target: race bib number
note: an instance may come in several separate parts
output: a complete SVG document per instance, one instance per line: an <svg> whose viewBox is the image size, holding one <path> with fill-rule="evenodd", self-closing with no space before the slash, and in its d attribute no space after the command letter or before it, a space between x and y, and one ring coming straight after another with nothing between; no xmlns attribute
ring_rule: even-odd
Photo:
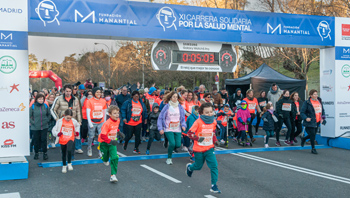
<svg viewBox="0 0 350 198"><path fill-rule="evenodd" d="M95 118L99 119L103 118L103 114L102 110L94 110L93 113L93 118Z"/></svg>
<svg viewBox="0 0 350 198"><path fill-rule="evenodd" d="M316 105L314 108L315 110L316 115L318 113L322 113L322 109L321 105Z"/></svg>
<svg viewBox="0 0 350 198"><path fill-rule="evenodd" d="M170 122L169 125L169 129L172 130L177 130L179 128L180 124L179 120L178 122Z"/></svg>
<svg viewBox="0 0 350 198"><path fill-rule="evenodd" d="M154 105L153 104L155 100L154 98L150 98L149 101L150 105Z"/></svg>
<svg viewBox="0 0 350 198"><path fill-rule="evenodd" d="M62 126L62 129L61 130L64 136L72 136L73 128L73 127L66 126Z"/></svg>
<svg viewBox="0 0 350 198"><path fill-rule="evenodd" d="M137 107L133 107L132 110L132 114L136 115L140 115L141 113L141 108Z"/></svg>
<svg viewBox="0 0 350 198"><path fill-rule="evenodd" d="M283 103L282 108L283 111L291 111L291 104L289 103Z"/></svg>
<svg viewBox="0 0 350 198"><path fill-rule="evenodd" d="M222 99L223 104L225 104L226 100L224 99Z"/></svg>
<svg viewBox="0 0 350 198"><path fill-rule="evenodd" d="M256 108L256 103L249 103L249 107L248 108L252 110Z"/></svg>
<svg viewBox="0 0 350 198"><path fill-rule="evenodd" d="M266 105L266 101L263 101L259 103L259 106L265 107Z"/></svg>
<svg viewBox="0 0 350 198"><path fill-rule="evenodd" d="M226 118L229 116L224 116L224 118L222 122L225 123L226 123L228 119Z"/></svg>
<svg viewBox="0 0 350 198"><path fill-rule="evenodd" d="M202 137L204 137L204 140L202 142L198 142L198 145L203 146L209 146L213 144L213 134L211 130L212 129L203 129L203 131L202 133L199 133L199 138ZM204 132L204 131L208 131L206 132Z"/></svg>
<svg viewBox="0 0 350 198"><path fill-rule="evenodd" d="M108 138L111 140L115 140L117 135L117 130L113 130L108 133Z"/></svg>

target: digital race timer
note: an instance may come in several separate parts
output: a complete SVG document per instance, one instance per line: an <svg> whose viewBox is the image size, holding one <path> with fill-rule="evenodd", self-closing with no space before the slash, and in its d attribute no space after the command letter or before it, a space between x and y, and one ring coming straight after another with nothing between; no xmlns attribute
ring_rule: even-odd
<svg viewBox="0 0 350 198"><path fill-rule="evenodd" d="M173 63L180 63L199 64L204 64L215 65L219 65L219 53L209 52L202 52L180 51L174 50L173 53Z"/></svg>
<svg viewBox="0 0 350 198"><path fill-rule="evenodd" d="M156 41L153 45L151 53L151 60L152 66L155 70L172 71L187 71L210 72L235 72L237 65L237 56L233 45L229 44L217 43L195 42L191 41L181 42L183 41L166 41L162 40L160 41Z"/></svg>

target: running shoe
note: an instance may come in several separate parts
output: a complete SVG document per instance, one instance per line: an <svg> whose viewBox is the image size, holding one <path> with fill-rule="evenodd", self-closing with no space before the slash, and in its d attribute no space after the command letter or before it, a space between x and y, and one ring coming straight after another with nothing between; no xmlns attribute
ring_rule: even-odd
<svg viewBox="0 0 350 198"><path fill-rule="evenodd" d="M305 143L306 140L304 138L300 137L301 139L301 147L304 147Z"/></svg>
<svg viewBox="0 0 350 198"><path fill-rule="evenodd" d="M142 142L146 142L146 138L144 137L142 137L141 140Z"/></svg>
<svg viewBox="0 0 350 198"><path fill-rule="evenodd" d="M110 182L114 183L119 181L118 180L118 178L117 180L116 175L112 175L110 178Z"/></svg>
<svg viewBox="0 0 350 198"><path fill-rule="evenodd" d="M102 158L102 154L100 150L99 151L99 158L101 159Z"/></svg>
<svg viewBox="0 0 350 198"><path fill-rule="evenodd" d="M291 146L295 144L294 143L292 139L290 142L289 142Z"/></svg>
<svg viewBox="0 0 350 198"><path fill-rule="evenodd" d="M72 163L68 163L68 171L73 171L73 168Z"/></svg>
<svg viewBox="0 0 350 198"><path fill-rule="evenodd" d="M253 138L252 141L253 144L256 140L256 138Z"/></svg>
<svg viewBox="0 0 350 198"><path fill-rule="evenodd" d="M267 136L265 134L264 138L264 142L266 145L266 138Z"/></svg>
<svg viewBox="0 0 350 198"><path fill-rule="evenodd" d="M150 153L150 151L148 150L146 150L146 155L149 155Z"/></svg>
<svg viewBox="0 0 350 198"><path fill-rule="evenodd" d="M169 157L166 161L167 166L168 165L172 165L173 163L172 164L172 159L170 158Z"/></svg>
<svg viewBox="0 0 350 198"><path fill-rule="evenodd" d="M290 145L290 142L287 140L285 140L284 143L286 145Z"/></svg>
<svg viewBox="0 0 350 198"><path fill-rule="evenodd" d="M166 148L168 147L168 142L164 141L163 145L165 149Z"/></svg>
<svg viewBox="0 0 350 198"><path fill-rule="evenodd" d="M62 169L62 173L67 173L67 166L63 166Z"/></svg>
<svg viewBox="0 0 350 198"><path fill-rule="evenodd" d="M48 160L48 156L47 153L44 153L43 155L43 159L46 160Z"/></svg>
<svg viewBox="0 0 350 198"><path fill-rule="evenodd" d="M34 158L34 160L38 160L39 158L39 154L37 153L35 153Z"/></svg>
<svg viewBox="0 0 350 198"><path fill-rule="evenodd" d="M275 145L277 146L281 146L280 142L278 141L276 141Z"/></svg>
<svg viewBox="0 0 350 198"><path fill-rule="evenodd" d="M237 138L234 137L233 140L233 142L237 142Z"/></svg>
<svg viewBox="0 0 350 198"><path fill-rule="evenodd" d="M55 143L50 143L51 147L52 148L56 148L56 147Z"/></svg>
<svg viewBox="0 0 350 198"><path fill-rule="evenodd" d="M188 177L191 177L193 172L193 171L190 170L190 167L191 163L188 163L186 166L186 173Z"/></svg>
<svg viewBox="0 0 350 198"><path fill-rule="evenodd" d="M297 138L294 138L294 142L297 143L298 143Z"/></svg>
<svg viewBox="0 0 350 198"><path fill-rule="evenodd" d="M88 147L87 151L87 155L90 157L92 157L92 148L90 147Z"/></svg>
<svg viewBox="0 0 350 198"><path fill-rule="evenodd" d="M210 190L210 192L216 193L220 194L222 192L217 188L219 187L215 184L214 186L213 184Z"/></svg>
<svg viewBox="0 0 350 198"><path fill-rule="evenodd" d="M82 154L83 154L83 150L81 149L77 149L79 150L75 150L75 153Z"/></svg>
<svg viewBox="0 0 350 198"><path fill-rule="evenodd" d="M187 152L188 152L188 148L185 146L183 146L182 149L182 151Z"/></svg>
<svg viewBox="0 0 350 198"><path fill-rule="evenodd" d="M318 154L318 153L314 147L311 151L312 154Z"/></svg>
<svg viewBox="0 0 350 198"><path fill-rule="evenodd" d="M178 153L178 151L176 147L173 151L173 153Z"/></svg>
<svg viewBox="0 0 350 198"><path fill-rule="evenodd" d="M109 161L105 162L103 160L104 165L109 166Z"/></svg>
<svg viewBox="0 0 350 198"><path fill-rule="evenodd" d="M269 148L269 145L267 144L264 145L265 148Z"/></svg>
<svg viewBox="0 0 350 198"><path fill-rule="evenodd" d="M142 152L138 151L140 150L135 148L133 152L135 154L140 154Z"/></svg>

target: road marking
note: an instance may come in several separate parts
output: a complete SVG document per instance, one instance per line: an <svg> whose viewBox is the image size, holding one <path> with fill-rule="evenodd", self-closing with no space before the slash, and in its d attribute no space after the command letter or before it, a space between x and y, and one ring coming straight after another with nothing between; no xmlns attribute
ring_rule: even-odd
<svg viewBox="0 0 350 198"><path fill-rule="evenodd" d="M309 169L296 166L268 159L255 156L242 153L230 153L233 155L256 161L258 161L267 164L283 168L311 175L327 179L344 183L349 184L350 184L350 179L348 178L338 176L321 172Z"/></svg>
<svg viewBox="0 0 350 198"><path fill-rule="evenodd" d="M209 195L204 195L204 197L209 198L217 198L215 196Z"/></svg>
<svg viewBox="0 0 350 198"><path fill-rule="evenodd" d="M20 198L21 197L19 192L15 192L17 193L12 193L0 194L0 198Z"/></svg>
<svg viewBox="0 0 350 198"><path fill-rule="evenodd" d="M118 155L122 157L126 157L128 156L119 152L117 152Z"/></svg>
<svg viewBox="0 0 350 198"><path fill-rule="evenodd" d="M165 178L175 183L182 183L182 182L172 177L161 172L150 167L146 165L140 165L140 166L145 168Z"/></svg>

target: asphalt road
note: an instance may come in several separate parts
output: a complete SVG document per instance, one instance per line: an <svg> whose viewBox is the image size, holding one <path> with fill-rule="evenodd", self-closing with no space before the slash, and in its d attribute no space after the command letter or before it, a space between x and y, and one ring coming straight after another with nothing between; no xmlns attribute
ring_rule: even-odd
<svg viewBox="0 0 350 198"><path fill-rule="evenodd" d="M43 160L34 161L32 156L28 157L30 167L28 180L0 181L0 194L6 193L19 192L21 197L27 198L50 197L110 197L221 197L307 197L350 197L350 173L348 169L350 151L333 148L326 149L318 149L319 155L312 155L309 150L275 151L265 151L253 153L231 154L225 154L217 155L219 174L218 185L223 194L214 194L209 192L210 186L210 171L205 164L202 170L194 172L190 179L185 173L185 166L189 161L189 157L173 158L173 165L166 165L164 159L141 160L120 162L117 175L119 182L115 184L109 183L110 168L100 163L74 166L74 171L62 175L61 167L47 168L39 167L37 163ZM162 147L162 143L154 142L150 154L165 154L167 150ZM49 161L60 161L60 148L49 149ZM122 145L118 145L118 151L127 156L136 156L132 152L134 143L131 143L127 151L122 150ZM84 154L76 154L76 160L89 159L86 155L86 146L84 146ZM263 147L263 138L258 138L253 148ZM229 148L218 148L218 150L243 148L230 142ZM141 155L145 154L146 142L140 145ZM97 151L95 146L92 158L97 158ZM271 140L270 145L274 144L274 140Z"/></svg>

